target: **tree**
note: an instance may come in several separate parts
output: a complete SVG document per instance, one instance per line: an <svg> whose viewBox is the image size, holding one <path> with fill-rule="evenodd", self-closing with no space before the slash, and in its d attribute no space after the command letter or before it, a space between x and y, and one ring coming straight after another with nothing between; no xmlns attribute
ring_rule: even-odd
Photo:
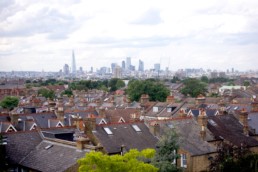
<svg viewBox="0 0 258 172"><path fill-rule="evenodd" d="M211 158L210 169L210 171L219 171L223 172L234 171L246 171L246 170L242 170L248 168L251 170L247 170L248 171L252 171L250 168L254 168L253 167L251 163L253 161L249 161L249 163L246 163L247 158L248 160L252 159L252 158L257 160L257 156L254 156L250 155L250 153L246 145L244 144L240 145L242 146L237 146L230 143L220 142L217 146L217 155L213 158ZM255 163L257 163L256 160Z"/></svg>
<svg viewBox="0 0 258 172"><path fill-rule="evenodd" d="M178 142L178 135L172 130L167 130L160 140L157 145L157 151L154 158L153 159L152 164L158 168L160 172L168 172L166 171L174 172L181 171L181 169L177 168L175 164L177 158L179 158L179 155L176 153L179 147Z"/></svg>
<svg viewBox="0 0 258 172"><path fill-rule="evenodd" d="M200 80L193 78L189 78L183 81L184 85L185 86L181 89L181 93L185 95L189 95L188 94L192 97L196 97L201 94L205 95L205 94L207 91L207 84L203 82L200 81Z"/></svg>
<svg viewBox="0 0 258 172"><path fill-rule="evenodd" d="M209 82L209 80L207 76L202 76L201 79L202 82L207 83Z"/></svg>
<svg viewBox="0 0 258 172"><path fill-rule="evenodd" d="M250 82L248 81L244 81L243 85L247 87L250 86Z"/></svg>
<svg viewBox="0 0 258 172"><path fill-rule="evenodd" d="M109 81L108 86L110 87L110 91L116 91L116 90L121 88L125 86L125 84L123 80L117 78L113 78Z"/></svg>
<svg viewBox="0 0 258 172"><path fill-rule="evenodd" d="M68 95L66 96L70 97L74 94L73 93L71 89L67 89L65 90L60 94L63 95Z"/></svg>
<svg viewBox="0 0 258 172"><path fill-rule="evenodd" d="M128 171L140 172L144 171L149 172L154 172L158 171L158 169L152 165L145 162L148 159L152 158L155 154L155 150L153 149L148 149L142 150L140 153L139 151L135 149L131 149L127 154L126 152L123 156L121 155L106 155L100 152L94 152L86 153L85 157L78 160L79 166L80 164L79 171L80 172L130 172Z"/></svg>
<svg viewBox="0 0 258 172"><path fill-rule="evenodd" d="M12 96L8 96L6 97L0 102L0 106L7 109L12 110L13 108L18 106L19 100L17 97Z"/></svg>
<svg viewBox="0 0 258 172"><path fill-rule="evenodd" d="M165 101L170 92L168 88L167 88L161 83L157 81L153 80L146 80L142 81L138 80L131 80L128 85L128 87L126 91L131 101L139 101L140 98L142 94L148 94L150 98L150 101Z"/></svg>
<svg viewBox="0 0 258 172"><path fill-rule="evenodd" d="M43 96L44 97L52 99L55 97L55 92L53 90L49 90L44 88L42 88L38 90L38 94Z"/></svg>

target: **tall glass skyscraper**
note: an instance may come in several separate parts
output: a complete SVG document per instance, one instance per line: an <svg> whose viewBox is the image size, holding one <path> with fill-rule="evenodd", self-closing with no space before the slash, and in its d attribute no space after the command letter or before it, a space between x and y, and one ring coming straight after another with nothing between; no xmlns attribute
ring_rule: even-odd
<svg viewBox="0 0 258 172"><path fill-rule="evenodd" d="M138 71L143 72L144 70L144 62L141 60L139 60L139 66Z"/></svg>
<svg viewBox="0 0 258 172"><path fill-rule="evenodd" d="M72 52L72 75L75 76L76 76L76 63L75 59L74 50Z"/></svg>

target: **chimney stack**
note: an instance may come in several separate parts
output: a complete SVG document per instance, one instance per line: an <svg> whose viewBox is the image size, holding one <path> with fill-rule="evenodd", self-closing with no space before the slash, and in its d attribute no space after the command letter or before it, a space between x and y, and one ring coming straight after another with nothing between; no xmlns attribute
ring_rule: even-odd
<svg viewBox="0 0 258 172"><path fill-rule="evenodd" d="M85 149L85 145L89 142L89 140L83 137L82 137L78 138L78 140L76 141L76 145L79 150L81 150Z"/></svg>
<svg viewBox="0 0 258 172"><path fill-rule="evenodd" d="M16 113L11 113L9 114L10 116L11 122L14 126L18 124L19 115Z"/></svg>
<svg viewBox="0 0 258 172"><path fill-rule="evenodd" d="M141 94L140 102L141 104L145 104L145 103L149 102L149 95L145 94L143 94L142 96Z"/></svg>
<svg viewBox="0 0 258 172"><path fill-rule="evenodd" d="M84 120L85 124L85 128L86 132L84 133L95 131L96 129L96 117L95 119L94 115L90 114L91 115Z"/></svg>
<svg viewBox="0 0 258 172"><path fill-rule="evenodd" d="M150 132L155 136L159 136L160 134L160 125L155 121L154 121L150 123Z"/></svg>
<svg viewBox="0 0 258 172"><path fill-rule="evenodd" d="M196 105L204 104L206 99L201 93L200 96L199 94L195 100L196 102Z"/></svg>
<svg viewBox="0 0 258 172"><path fill-rule="evenodd" d="M198 116L197 121L199 125L200 127L201 125L200 137L204 140L206 136L206 128L208 120L207 117L206 113L204 109L200 109L199 111L199 115Z"/></svg>
<svg viewBox="0 0 258 172"><path fill-rule="evenodd" d="M174 96L167 96L166 101L166 102L170 104L175 103Z"/></svg>
<svg viewBox="0 0 258 172"><path fill-rule="evenodd" d="M239 121L243 126L243 133L248 136L249 134L248 119L248 114L246 110L244 109L243 108L240 112L239 117Z"/></svg>
<svg viewBox="0 0 258 172"><path fill-rule="evenodd" d="M55 112L56 115L58 120L61 120L59 121L64 122L64 111L63 98L58 98L57 106L57 110Z"/></svg>
<svg viewBox="0 0 258 172"><path fill-rule="evenodd" d="M258 99L257 101L256 96L253 96L251 106L251 111L254 112L258 112Z"/></svg>

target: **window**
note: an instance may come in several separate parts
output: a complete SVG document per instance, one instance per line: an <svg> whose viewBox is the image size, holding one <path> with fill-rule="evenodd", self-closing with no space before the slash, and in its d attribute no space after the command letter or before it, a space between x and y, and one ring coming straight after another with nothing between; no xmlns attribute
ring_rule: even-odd
<svg viewBox="0 0 258 172"><path fill-rule="evenodd" d="M113 134L111 130L107 127L103 127L103 128L108 135L112 135Z"/></svg>
<svg viewBox="0 0 258 172"><path fill-rule="evenodd" d="M136 125L132 125L132 126L136 132L141 132L141 129Z"/></svg>
<svg viewBox="0 0 258 172"><path fill-rule="evenodd" d="M172 164L176 164L176 150L173 151L174 159L173 161Z"/></svg>
<svg viewBox="0 0 258 172"><path fill-rule="evenodd" d="M158 107L153 107L153 112L158 112Z"/></svg>
<svg viewBox="0 0 258 172"><path fill-rule="evenodd" d="M187 168L187 159L186 154L181 154L181 167Z"/></svg>

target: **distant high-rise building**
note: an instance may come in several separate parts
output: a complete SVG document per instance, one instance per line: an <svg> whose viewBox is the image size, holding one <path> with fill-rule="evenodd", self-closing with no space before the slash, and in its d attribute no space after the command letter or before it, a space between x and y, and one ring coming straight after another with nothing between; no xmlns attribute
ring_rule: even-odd
<svg viewBox="0 0 258 172"><path fill-rule="evenodd" d="M155 72L159 72L160 70L160 65L161 64L158 63L154 64L154 70Z"/></svg>
<svg viewBox="0 0 258 172"><path fill-rule="evenodd" d="M90 72L93 73L93 68L92 66Z"/></svg>
<svg viewBox="0 0 258 172"><path fill-rule="evenodd" d="M144 62L141 60L139 60L139 66L138 71L143 72L144 70Z"/></svg>
<svg viewBox="0 0 258 172"><path fill-rule="evenodd" d="M117 64L115 63L111 63L111 70L113 74L115 69L115 68Z"/></svg>
<svg viewBox="0 0 258 172"><path fill-rule="evenodd" d="M121 78L122 76L122 68L120 66L116 65L114 69L113 76L115 78Z"/></svg>
<svg viewBox="0 0 258 172"><path fill-rule="evenodd" d="M123 59L122 64L122 70L125 70L126 67L125 62Z"/></svg>
<svg viewBox="0 0 258 172"><path fill-rule="evenodd" d="M63 68L63 72L65 76L69 75L70 71L69 73L69 65L67 64L65 64Z"/></svg>
<svg viewBox="0 0 258 172"><path fill-rule="evenodd" d="M76 76L76 63L75 58L74 51L72 51L72 72L73 76Z"/></svg>
<svg viewBox="0 0 258 172"><path fill-rule="evenodd" d="M131 57L127 57L126 60L126 70L130 70L131 64Z"/></svg>

